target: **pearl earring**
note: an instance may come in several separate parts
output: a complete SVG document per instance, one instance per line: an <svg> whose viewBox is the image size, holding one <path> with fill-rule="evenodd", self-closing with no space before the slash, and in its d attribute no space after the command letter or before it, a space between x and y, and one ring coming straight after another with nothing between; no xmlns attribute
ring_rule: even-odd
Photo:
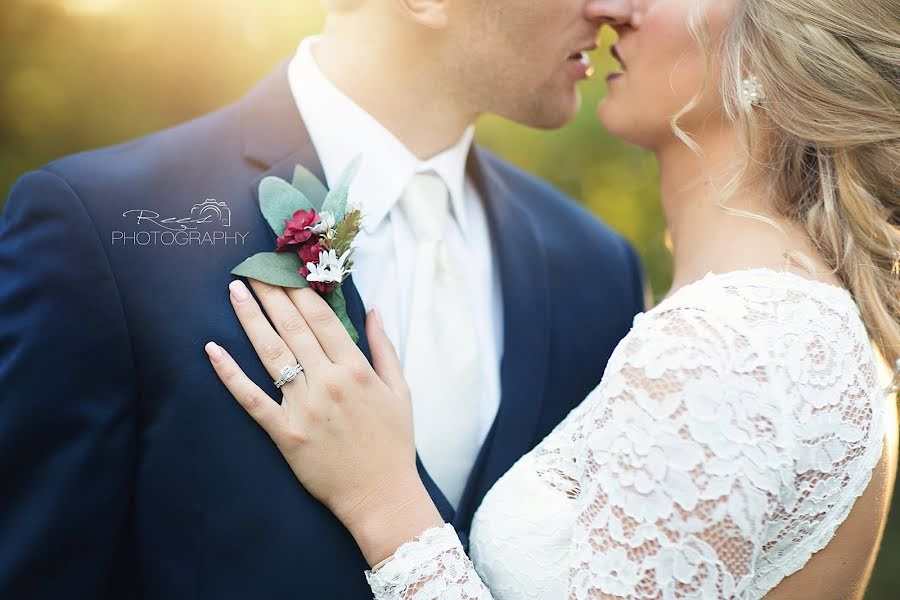
<svg viewBox="0 0 900 600"><path fill-rule="evenodd" d="M756 76L751 73L747 78L742 81L742 96L745 103L752 107L753 106L759 105L765 96L762 84L761 84Z"/></svg>

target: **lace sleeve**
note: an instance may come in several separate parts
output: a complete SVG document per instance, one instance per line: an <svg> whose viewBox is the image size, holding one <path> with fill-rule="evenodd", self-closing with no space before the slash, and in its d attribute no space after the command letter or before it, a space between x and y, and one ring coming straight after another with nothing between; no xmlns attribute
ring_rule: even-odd
<svg viewBox="0 0 900 600"><path fill-rule="evenodd" d="M578 515L570 549L568 597L574 599L639 598L745 598L752 579L753 565L761 551L766 525L777 506L780 493L793 471L777 399L773 396L765 361L750 340L704 310L681 308L644 316L619 347L585 415Z"/></svg>
<svg viewBox="0 0 900 600"><path fill-rule="evenodd" d="M458 600L491 600L491 595L475 571L472 562L467 556L453 527L446 523L443 527L428 529L413 540L400 546L393 556L374 572L366 571L366 577L376 600L421 600L443 598Z"/></svg>

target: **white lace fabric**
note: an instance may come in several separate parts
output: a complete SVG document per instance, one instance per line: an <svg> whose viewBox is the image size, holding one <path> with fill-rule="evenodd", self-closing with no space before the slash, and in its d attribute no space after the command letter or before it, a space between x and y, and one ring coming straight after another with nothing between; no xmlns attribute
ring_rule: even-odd
<svg viewBox="0 0 900 600"><path fill-rule="evenodd" d="M826 545L866 487L884 446L883 400L874 353L852 297L843 289L783 272L755 269L708 276L679 290L651 310L636 317L633 328L613 352L600 385L555 430L496 483L475 515L471 536L472 561L466 557L452 527L430 530L402 547L382 569L367 575L376 600L493 599L729 598L759 599Z"/></svg>
<svg viewBox="0 0 900 600"><path fill-rule="evenodd" d="M446 524L442 527L427 529L415 539L401 546L390 559L374 573L366 570L366 576L375 598L423 598L486 599L491 597L481 580L474 573L472 562L465 553L452 525Z"/></svg>

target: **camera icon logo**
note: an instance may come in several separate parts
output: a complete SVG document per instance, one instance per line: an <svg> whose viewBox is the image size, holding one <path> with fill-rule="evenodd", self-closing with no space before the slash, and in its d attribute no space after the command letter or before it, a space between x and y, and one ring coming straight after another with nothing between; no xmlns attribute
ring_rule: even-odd
<svg viewBox="0 0 900 600"><path fill-rule="evenodd" d="M219 202L214 199L206 199L205 201L194 205L191 210L191 217L197 220L197 222L206 222L206 215L214 214L214 218L218 219L223 227L230 227L231 213L225 202Z"/></svg>

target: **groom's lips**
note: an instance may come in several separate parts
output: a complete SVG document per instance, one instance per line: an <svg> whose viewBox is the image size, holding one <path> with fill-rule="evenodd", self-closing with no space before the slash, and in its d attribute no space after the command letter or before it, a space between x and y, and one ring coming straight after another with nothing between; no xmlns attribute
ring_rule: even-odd
<svg viewBox="0 0 900 600"><path fill-rule="evenodd" d="M595 50L597 46L596 42L593 42L572 53L569 55L568 60L582 60L588 51L589 52Z"/></svg>
<svg viewBox="0 0 900 600"><path fill-rule="evenodd" d="M584 79L588 77L594 72L587 52L596 49L597 45L595 42L586 46L580 51L570 54L566 61L570 71L577 79Z"/></svg>

